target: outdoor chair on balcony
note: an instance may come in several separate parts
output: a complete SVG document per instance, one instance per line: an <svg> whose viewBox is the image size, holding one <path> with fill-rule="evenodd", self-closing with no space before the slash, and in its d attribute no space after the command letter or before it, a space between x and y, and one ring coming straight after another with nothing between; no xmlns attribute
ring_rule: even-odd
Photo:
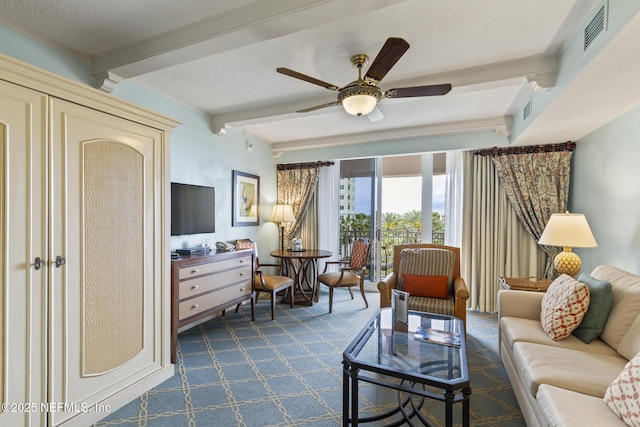
<svg viewBox="0 0 640 427"><path fill-rule="evenodd" d="M391 289L397 289L409 292L408 309L417 311L451 315L461 319L466 327L466 307L469 296L468 289L464 280L460 275L460 249L456 247L428 244L394 245L393 271L377 284L380 292L380 307L387 307L391 305Z"/></svg>
<svg viewBox="0 0 640 427"><path fill-rule="evenodd" d="M365 272L369 258L369 249L370 247L368 239L359 239L353 243L349 261L330 261L326 262L323 273L318 276L318 281L323 284L329 287L329 313L332 312L333 297L334 289L340 287L347 287L353 300L354 298L351 287L358 286L366 307L368 308L368 303L365 295L364 288ZM326 271L330 265L340 265L339 271L333 272Z"/></svg>

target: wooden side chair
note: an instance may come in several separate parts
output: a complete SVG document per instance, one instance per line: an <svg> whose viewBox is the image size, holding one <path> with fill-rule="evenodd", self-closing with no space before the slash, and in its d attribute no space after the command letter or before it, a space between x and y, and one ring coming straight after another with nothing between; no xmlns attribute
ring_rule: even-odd
<svg viewBox="0 0 640 427"><path fill-rule="evenodd" d="M323 273L318 276L318 281L323 284L329 287L329 314L332 310L333 294L335 288L342 287L348 288L351 298L354 299L353 293L351 287L359 286L361 295L368 309L368 303L365 295L364 288L365 270L368 262L370 245L368 240L364 239L358 239L352 246L350 261L330 261L326 262ZM327 272L329 265L337 265L341 265L338 272Z"/></svg>
<svg viewBox="0 0 640 427"><path fill-rule="evenodd" d="M257 304L259 293L269 293L271 300L271 320L275 320L275 312L276 294L285 289L290 299L290 307L294 307L293 285L294 283L292 278L277 274L265 274L261 268L268 267L273 268L279 271L282 264L261 264L258 259L258 252L256 243L248 239L236 240L236 249L251 249L254 251L255 267L255 274L253 280L254 304Z"/></svg>

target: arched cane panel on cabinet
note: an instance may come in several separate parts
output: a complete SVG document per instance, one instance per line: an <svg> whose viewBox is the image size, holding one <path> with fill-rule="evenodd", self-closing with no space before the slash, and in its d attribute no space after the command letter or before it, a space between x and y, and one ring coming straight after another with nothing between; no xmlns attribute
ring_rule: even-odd
<svg viewBox="0 0 640 427"><path fill-rule="evenodd" d="M130 146L113 141L91 141L83 144L83 225L84 265L83 314L84 323L83 340L83 374L87 376L103 373L115 369L130 360L143 349L143 273L142 269L144 254L144 167L142 155Z"/></svg>

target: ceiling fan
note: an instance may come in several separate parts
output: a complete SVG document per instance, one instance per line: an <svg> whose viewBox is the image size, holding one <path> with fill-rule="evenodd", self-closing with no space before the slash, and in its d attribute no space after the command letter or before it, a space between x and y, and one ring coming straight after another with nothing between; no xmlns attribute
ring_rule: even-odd
<svg viewBox="0 0 640 427"><path fill-rule="evenodd" d="M443 84L397 88L384 91L378 87L380 82L408 49L410 45L403 38L388 38L371 65L363 79L361 75L362 67L368 63L368 56L364 54L353 55L350 62L358 69L358 79L341 88L337 86L295 71L290 69L281 67L276 69L276 72L292 77L338 92L338 97L336 101L311 107L296 111L303 113L341 104L347 113L358 116L368 115L373 122L383 117L381 112L376 108L379 100L386 98L400 98L444 95L452 89L451 84Z"/></svg>

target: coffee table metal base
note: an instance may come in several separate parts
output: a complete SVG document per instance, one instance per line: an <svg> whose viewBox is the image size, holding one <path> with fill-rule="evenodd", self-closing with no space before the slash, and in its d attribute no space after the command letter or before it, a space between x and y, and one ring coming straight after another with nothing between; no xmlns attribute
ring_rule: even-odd
<svg viewBox="0 0 640 427"><path fill-rule="evenodd" d="M399 426L404 424L413 425L416 417L423 426L432 426L421 412L427 399L445 402L445 427L453 427L453 405L462 402L462 425L466 427L470 426L470 402L471 388L463 388L460 393L445 392L441 395L430 390L423 384L403 379L398 383L380 380L367 376L359 376L358 370L353 370L345 365L343 376L343 426L365 424L391 418L399 414L402 418L392 424L384 424L391 426ZM396 390L398 406L382 414L369 417L358 417L359 409L359 381L361 381ZM412 396L421 396L417 399L413 399Z"/></svg>

